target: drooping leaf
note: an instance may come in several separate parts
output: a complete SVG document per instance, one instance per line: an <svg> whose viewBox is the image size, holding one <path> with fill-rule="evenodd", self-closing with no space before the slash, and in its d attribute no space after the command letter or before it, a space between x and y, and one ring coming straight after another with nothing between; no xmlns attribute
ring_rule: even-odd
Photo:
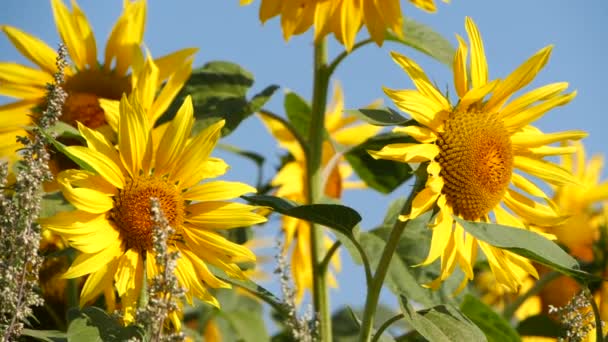
<svg viewBox="0 0 608 342"><path fill-rule="evenodd" d="M521 340L517 332L502 316L498 314L490 307L475 297L470 295L466 295L460 307L463 314L465 315L481 329L484 333L489 342L517 342Z"/></svg>
<svg viewBox="0 0 608 342"><path fill-rule="evenodd" d="M539 336L543 337L556 338L565 336L567 331L564 327L551 318L544 314L538 314L540 315L531 316L520 322L517 327L517 332L522 336Z"/></svg>
<svg viewBox="0 0 608 342"><path fill-rule="evenodd" d="M68 327L67 334L68 341L123 341L132 338L136 338L143 339L144 333L139 327L133 325L124 327L101 309L96 307L86 307L82 309L71 309L68 314L72 318Z"/></svg>
<svg viewBox="0 0 608 342"><path fill-rule="evenodd" d="M413 121L403 116L396 111L390 108L378 109L374 109L362 108L364 109L359 109L345 110L346 114L352 115L357 117L373 125L382 126L392 126L403 125L407 123Z"/></svg>
<svg viewBox="0 0 608 342"><path fill-rule="evenodd" d="M354 210L346 206L335 204L323 204L301 205L289 200L280 197L265 195L254 195L250 196L240 196L244 199L256 205L267 206L284 215L301 219L325 226L329 228L335 229L344 234L351 235L353 229L357 223L361 221L361 216Z"/></svg>
<svg viewBox="0 0 608 342"><path fill-rule="evenodd" d="M350 164L360 179L364 181L368 186L382 193L390 193L395 189L413 176L413 173L410 164L381 159L377 160L370 156L367 150L379 150L386 145L394 143L400 143L413 142L412 138L404 134L396 133L385 133L370 138L361 144L354 147L345 154L345 158Z"/></svg>
<svg viewBox="0 0 608 342"><path fill-rule="evenodd" d="M417 50L450 67L452 65L455 49L450 42L430 27L426 25L419 23L412 19L404 17L403 29L403 39L392 33L388 33L387 40L398 42Z"/></svg>
<svg viewBox="0 0 608 342"><path fill-rule="evenodd" d="M285 95L284 102L284 108L288 119L299 135L303 137L308 137L310 128L311 114L311 107L304 99L294 92L290 92Z"/></svg>
<svg viewBox="0 0 608 342"><path fill-rule="evenodd" d="M426 339L430 341L439 342L481 341L488 341L483 333L478 327L459 311L449 305L441 305L428 309L416 311L414 309L404 296L401 296L400 302L404 319L408 322L410 326Z"/></svg>
<svg viewBox="0 0 608 342"><path fill-rule="evenodd" d="M206 64L202 67L194 70L191 76L165 114L159 120L158 125L172 119L186 96L191 95L192 97L196 122L194 130L198 131L222 119L226 119L226 124L222 130L223 136L231 133L242 121L262 107L270 98L279 87L275 85L268 86L249 100L246 96L249 90L253 86L254 78L252 74L235 63L224 61L214 61Z"/></svg>
<svg viewBox="0 0 608 342"><path fill-rule="evenodd" d="M67 333L55 330L41 330L27 329L23 329L21 332L22 335L31 337L41 341L50 342L62 342L67 341Z"/></svg>
<svg viewBox="0 0 608 342"><path fill-rule="evenodd" d="M596 277L581 270L577 261L563 250L558 245L539 234L528 230L505 226L497 224L465 221L457 217L455 218L463 227L466 231L478 239L496 247L504 249L549 267L559 272L585 282L596 278Z"/></svg>

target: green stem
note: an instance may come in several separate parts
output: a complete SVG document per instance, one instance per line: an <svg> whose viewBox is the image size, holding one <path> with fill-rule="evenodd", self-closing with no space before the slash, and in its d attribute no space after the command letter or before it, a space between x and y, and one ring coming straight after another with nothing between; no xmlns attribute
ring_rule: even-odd
<svg viewBox="0 0 608 342"><path fill-rule="evenodd" d="M602 326L602 321L600 311L596 303L593 295L587 286L584 290L585 292L586 290L586 297L589 303L592 308L594 315L595 321L596 337L596 341L604 341L603 331Z"/></svg>
<svg viewBox="0 0 608 342"><path fill-rule="evenodd" d="M395 223L382 253L381 258L375 272L368 290L364 309L360 335L360 342L370 341L374 320L379 298L384 281L389 268L392 257L398 245L401 235L409 221L402 221L397 219ZM416 183L408 199L400 212L404 215L410 211L413 199L419 190L423 188L426 181L426 164L421 164L416 173Z"/></svg>
<svg viewBox="0 0 608 342"><path fill-rule="evenodd" d="M327 98L329 78L327 72L327 54L326 39L323 39L314 45L314 76L311 120L308 143L309 148L306 155L308 180L307 185L307 200L308 204L318 203L323 195L322 182L322 156L325 127L325 113ZM313 277L313 303L315 311L318 315L321 341L332 341L330 306L326 282L327 271L320 266L324 254L323 241L323 231L319 225L311 225L310 234Z"/></svg>
<svg viewBox="0 0 608 342"><path fill-rule="evenodd" d="M513 302L506 306L503 312L503 316L508 320L510 320L519 307L529 298L539 293L547 284L560 276L560 273L553 271L542 276L527 292L520 296L516 298Z"/></svg>

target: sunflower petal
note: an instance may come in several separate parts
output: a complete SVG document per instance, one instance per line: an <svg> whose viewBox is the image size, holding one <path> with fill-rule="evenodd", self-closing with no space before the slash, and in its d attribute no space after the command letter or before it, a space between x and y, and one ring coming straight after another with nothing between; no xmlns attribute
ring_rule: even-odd
<svg viewBox="0 0 608 342"><path fill-rule="evenodd" d="M526 108L518 113L512 115L504 120L506 128L511 131L514 131L536 120L542 116L548 111L556 107L565 105L577 96L577 91L571 93L558 95L546 100L540 104Z"/></svg>
<svg viewBox="0 0 608 342"><path fill-rule="evenodd" d="M125 179L120 167L113 162L111 158L101 153L85 147L79 146L67 146L66 149L69 154L83 161L90 166L102 177L117 188L122 189L125 183Z"/></svg>
<svg viewBox="0 0 608 342"><path fill-rule="evenodd" d="M49 74L52 75L57 71L56 62L57 52L41 40L14 27L4 25L0 27L4 32L16 48L27 58Z"/></svg>
<svg viewBox="0 0 608 342"><path fill-rule="evenodd" d="M464 97L468 90L468 82L467 59L467 54L468 50L466 42L458 35L456 35L459 45L457 50L455 56L453 64L454 78L454 82L457 94L460 98Z"/></svg>
<svg viewBox="0 0 608 342"><path fill-rule="evenodd" d="M379 151L373 151L369 150L367 151L374 159L383 159L392 160L400 162L413 163L423 162L433 160L439 153L439 147L434 144L401 143L396 144L390 144L385 146Z"/></svg>
<svg viewBox="0 0 608 342"><path fill-rule="evenodd" d="M488 68L482 38L474 22L470 17L466 17L465 22L465 26L471 46L471 80L473 89L485 85L488 81Z"/></svg>
<svg viewBox="0 0 608 342"><path fill-rule="evenodd" d="M189 213L186 221L205 229L227 229L241 227L246 227L260 223L265 222L266 218L252 211L258 207L239 203L227 202L221 202L202 202L190 205L187 209Z"/></svg>
<svg viewBox="0 0 608 342"><path fill-rule="evenodd" d="M577 184L576 180L572 174L559 166L547 161L535 159L523 156L517 155L514 158L514 166L520 170L544 180L551 184L557 185L568 184Z"/></svg>
<svg viewBox="0 0 608 342"><path fill-rule="evenodd" d="M86 254L79 254L70 267L61 277L69 279L74 278L95 272L122 254L121 245L121 240L117 240L112 244L98 253Z"/></svg>
<svg viewBox="0 0 608 342"><path fill-rule="evenodd" d="M51 3L55 20L60 36L65 44L72 60L78 70L84 70L87 62L86 46L83 45L84 37L81 37L80 32L74 17L72 15L62 0L52 0Z"/></svg>
<svg viewBox="0 0 608 342"><path fill-rule="evenodd" d="M399 133L403 133L407 134L415 139L419 142L424 143L431 143L437 140L438 135L430 129L425 127L417 126L413 126L398 127L394 128L392 132Z"/></svg>
<svg viewBox="0 0 608 342"><path fill-rule="evenodd" d="M83 286L81 291L79 304L81 307L85 305L103 292L105 289L113 287L113 276L116 270L117 263L115 258L107 264L103 266L98 270L90 274Z"/></svg>
<svg viewBox="0 0 608 342"><path fill-rule="evenodd" d="M132 177L138 176L143 167L143 162L145 157L150 134L148 121L143 109L137 102L137 97L133 96L129 101L124 93L120 103L120 119L118 125L118 148L125 167Z"/></svg>
<svg viewBox="0 0 608 342"><path fill-rule="evenodd" d="M235 198L247 193L254 193L258 191L255 188L246 184L238 182L216 181L204 183L188 189L183 195L183 199L187 200L212 201L225 200Z"/></svg>

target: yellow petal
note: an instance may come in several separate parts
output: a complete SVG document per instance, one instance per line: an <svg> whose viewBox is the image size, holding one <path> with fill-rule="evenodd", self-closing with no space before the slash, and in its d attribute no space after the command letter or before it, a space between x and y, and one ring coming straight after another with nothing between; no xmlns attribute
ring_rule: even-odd
<svg viewBox="0 0 608 342"><path fill-rule="evenodd" d="M542 116L548 111L556 107L565 105L571 101L577 94L576 90L574 92L567 94L563 94L555 96L537 105L529 107L518 113L516 113L504 120L506 128L511 131L514 131L536 120Z"/></svg>
<svg viewBox="0 0 608 342"><path fill-rule="evenodd" d="M133 321L135 317L135 313L143 281L143 261L138 252L137 252L132 249L128 249L118 261L117 270L114 278L117 292L121 298L121 302L123 307L123 321L127 324Z"/></svg>
<svg viewBox="0 0 608 342"><path fill-rule="evenodd" d="M10 97L28 100L39 100L44 98L46 91L41 88L36 86L16 84L12 83L3 83L0 89L0 95L4 95Z"/></svg>
<svg viewBox="0 0 608 342"><path fill-rule="evenodd" d="M503 81L498 85L493 93L493 95L486 105L486 107L490 112L498 111L503 104L516 92L531 82L547 63L549 59L552 50L552 46L547 46L539 51L515 70Z"/></svg>
<svg viewBox="0 0 608 342"><path fill-rule="evenodd" d="M58 213L54 216L40 219L38 221L44 229L48 229L69 239L74 236L84 235L97 232L102 229L105 229L105 222L100 221L107 221L105 215L97 214L93 214L88 212L76 210L77 211L63 211Z"/></svg>
<svg viewBox="0 0 608 342"><path fill-rule="evenodd" d="M120 118L118 126L118 148L125 167L132 177L136 177L143 168L142 165L145 157L150 134L150 129L146 115L140 105L138 104L136 96L132 97L130 102L124 93L120 103Z"/></svg>
<svg viewBox="0 0 608 342"><path fill-rule="evenodd" d="M62 278L74 278L95 272L110 262L121 254L121 240L117 240L112 244L98 253L88 254L79 254L74 261L69 269L62 276Z"/></svg>
<svg viewBox="0 0 608 342"><path fill-rule="evenodd" d="M0 132L12 131L18 128L25 128L33 123L31 116L28 115L36 105L37 101L35 100L24 100L0 105Z"/></svg>
<svg viewBox="0 0 608 342"><path fill-rule="evenodd" d="M511 136L511 142L515 148L524 147L534 147L546 145L558 142L563 142L569 140L578 140L586 137L589 133L579 130L568 131L553 133L539 133L517 132Z"/></svg>
<svg viewBox="0 0 608 342"><path fill-rule="evenodd" d="M85 126L78 122L78 128L81 134L85 139L89 148L100 153L104 155L110 159L118 166L122 165L119 154L116 150L113 144L100 132L89 128Z"/></svg>
<svg viewBox="0 0 608 342"><path fill-rule="evenodd" d="M512 173L511 177L511 181L513 185L525 191L531 195L545 199L549 199L549 197L537 186L535 184L524 177L516 173Z"/></svg>
<svg viewBox="0 0 608 342"><path fill-rule="evenodd" d="M455 87L457 94L460 98L464 97L468 90L468 82L467 59L467 54L468 50L466 42L458 35L456 35L458 40L459 44L458 48L456 52L453 64L454 80Z"/></svg>
<svg viewBox="0 0 608 342"><path fill-rule="evenodd" d="M106 121L110 126L114 132L118 132L118 123L120 115L120 101L107 99L99 98L99 103L104 112L105 117Z"/></svg>
<svg viewBox="0 0 608 342"><path fill-rule="evenodd" d="M471 46L471 80L473 89L485 85L488 81L488 68L482 38L475 24L471 18L466 17L465 22L465 26Z"/></svg>
<svg viewBox="0 0 608 342"><path fill-rule="evenodd" d="M543 86L528 92L507 104L502 110L500 114L506 119L518 114L536 102L546 100L554 97L566 90L568 86L568 82L557 82L559 83L554 83Z"/></svg>
<svg viewBox="0 0 608 342"><path fill-rule="evenodd" d="M155 173L162 174L171 170L174 164L180 157L190 135L191 130L194 123L194 118L192 101L189 94L180 107L174 119L169 122L157 148L156 163L156 168Z"/></svg>
<svg viewBox="0 0 608 342"><path fill-rule="evenodd" d="M82 307L99 295L107 288L113 288L112 282L114 273L115 273L117 264L115 258L113 260L88 276L86 281L81 290L79 305Z"/></svg>
<svg viewBox="0 0 608 342"><path fill-rule="evenodd" d="M61 190L65 198L75 207L80 210L96 214L108 212L113 208L114 204L113 198L103 193L93 189L85 188L73 188L69 181L70 180L62 179L61 173L57 180L61 188Z"/></svg>
<svg viewBox="0 0 608 342"><path fill-rule="evenodd" d="M363 142L377 133L382 129L382 127L369 125L364 124L364 125L355 126L346 128L338 131L331 135L334 140L341 145L346 146L355 146Z"/></svg>
<svg viewBox="0 0 608 342"><path fill-rule="evenodd" d="M57 52L41 40L14 27L8 26L0 26L9 39L18 50L27 58L49 74L52 75L56 72L56 60Z"/></svg>
<svg viewBox="0 0 608 342"><path fill-rule="evenodd" d="M429 129L424 127L419 126L415 126L411 126L401 127L397 127L393 129L393 132L399 133L403 133L407 134L415 139L419 142L424 143L431 143L435 141L438 137L436 133Z"/></svg>
<svg viewBox="0 0 608 342"><path fill-rule="evenodd" d="M424 266L432 263L441 256L451 237L453 224L454 220L453 219L451 210L446 205L446 200L445 196L440 196L437 201L437 204L440 210L439 211L432 227L432 236L431 243L428 254L425 260L414 266Z"/></svg>
<svg viewBox="0 0 608 342"><path fill-rule="evenodd" d="M400 143L396 144L390 144L385 146L379 151L372 151L368 150L368 152L374 159L384 159L405 162L417 163L432 160L439 154L439 147L434 144L429 144Z"/></svg>
<svg viewBox="0 0 608 342"><path fill-rule="evenodd" d="M535 159L523 156L516 155L514 158L514 166L519 169L531 175L535 176L544 180L551 184L557 185L568 184L576 184L577 182L570 172L553 163L542 160Z"/></svg>
<svg viewBox="0 0 608 342"><path fill-rule="evenodd" d="M409 114L416 121L421 124L438 132L444 121L447 116L446 108L442 107L441 105L417 91L413 90L394 90L386 88L383 88L384 91L401 110Z"/></svg>
<svg viewBox="0 0 608 342"><path fill-rule="evenodd" d="M485 83L479 87L474 87L468 91L465 95L460 101L458 105L458 108L466 111L470 105L482 102L486 95L493 91L495 87L499 84L499 80L495 80L489 83Z"/></svg>
<svg viewBox="0 0 608 342"><path fill-rule="evenodd" d="M434 189L428 188L430 187L426 187L416 195L412 203L411 210L408 215L400 216L401 220L409 219L413 219L432 208L435 204L440 194L439 192L435 192Z"/></svg>
<svg viewBox="0 0 608 342"><path fill-rule="evenodd" d="M522 221L511 214L499 205L498 204L493 210L497 223L503 225L513 227L522 228L526 228Z"/></svg>
<svg viewBox="0 0 608 342"><path fill-rule="evenodd" d="M84 44L84 49L86 57L86 61L90 68L94 68L98 66L97 57L97 50L95 38L91 27L89 22L75 0L72 0L71 4L72 4L73 11L74 21L82 39L81 44Z"/></svg>
<svg viewBox="0 0 608 342"><path fill-rule="evenodd" d="M359 4L355 4L356 0L343 0L342 5L340 8L340 20L341 34L338 35L338 39L343 43L347 51L351 50L355 42L356 35L360 28L363 14Z"/></svg>
<svg viewBox="0 0 608 342"><path fill-rule="evenodd" d="M14 83L18 85L22 85L34 87L38 87L42 89L46 89L46 85L53 82L53 76L47 72L11 62L0 62L0 81L8 83Z"/></svg>
<svg viewBox="0 0 608 342"><path fill-rule="evenodd" d="M503 197L505 205L515 213L523 218L527 221L539 226L544 226L548 227L561 224L566 220L566 217L560 216L550 207L536 202L514 191L509 189Z"/></svg>
<svg viewBox="0 0 608 342"><path fill-rule="evenodd" d="M83 37L81 37L77 24L70 12L62 0L52 0L51 3L56 24L60 35L66 46L71 58L77 69L81 70L85 69L87 58Z"/></svg>
<svg viewBox="0 0 608 342"><path fill-rule="evenodd" d="M184 235L187 245L191 247L190 250L199 255L204 254L208 252L213 253L217 253L226 256L228 260L237 256L238 256L240 260L245 260L248 262L255 262L256 258L252 251L241 245L236 244L230 241L218 234L213 232L191 227L187 227L184 231Z"/></svg>
<svg viewBox="0 0 608 342"><path fill-rule="evenodd" d="M71 155L83 161L90 166L101 176L117 188L122 189L125 183L124 176L119 166L114 163L109 157L101 153L85 147L79 146L67 146L66 149Z"/></svg>
<svg viewBox="0 0 608 342"><path fill-rule="evenodd" d="M164 85L153 104L150 110L150 122L155 123L168 108L191 75L192 68L191 61L182 65L169 79ZM159 73L159 79L161 79Z"/></svg>
<svg viewBox="0 0 608 342"><path fill-rule="evenodd" d="M214 288L231 288L231 285L219 279L209 271L207 265L188 249L181 249L180 252L184 254L189 259L192 264L198 275L204 282L207 285Z"/></svg>
<svg viewBox="0 0 608 342"><path fill-rule="evenodd" d="M243 183L222 181L213 181L198 185L187 190L182 196L184 200L211 201L225 200L235 198L247 193L255 193L256 189L253 187Z"/></svg>
<svg viewBox="0 0 608 342"><path fill-rule="evenodd" d="M197 183L202 179L201 172L204 172L204 166L203 162L208 158L220 137L221 129L225 125L225 120L220 120L201 131L197 136L192 139L182 154L180 159L176 162L175 167L171 175L171 179L179 182L181 187L186 188Z"/></svg>
<svg viewBox="0 0 608 342"><path fill-rule="evenodd" d="M265 222L266 218L253 212L257 207L240 203L224 202L202 202L188 206L188 215L186 221L205 229L226 229L240 227L246 227L260 223Z"/></svg>
<svg viewBox="0 0 608 342"><path fill-rule="evenodd" d="M199 49L197 48L186 48L171 53L167 55L158 58L154 60L155 63L159 70L159 80L163 81L172 75L179 73L179 69L185 64L190 64L190 66L192 61L188 62Z"/></svg>
<svg viewBox="0 0 608 342"><path fill-rule="evenodd" d="M402 55L395 52L391 52L391 55L394 61L404 69L411 78L419 92L439 105L442 109L447 110L450 108L449 102L447 100L435 87L430 81L420 66L410 59Z"/></svg>

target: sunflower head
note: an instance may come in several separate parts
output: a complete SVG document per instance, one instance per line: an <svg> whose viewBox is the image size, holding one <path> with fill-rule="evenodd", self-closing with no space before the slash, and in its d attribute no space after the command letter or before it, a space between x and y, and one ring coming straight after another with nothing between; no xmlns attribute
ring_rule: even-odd
<svg viewBox="0 0 608 342"><path fill-rule="evenodd" d="M586 132L572 131L546 134L530 124L551 109L569 103L577 93L565 93L568 83L554 83L532 90L509 102L513 95L532 81L548 61L551 46L543 48L504 79L490 81L483 42L476 26L470 18L466 18L466 29L471 50L464 40L458 36L459 45L453 61L454 85L459 100L454 104L435 87L421 68L412 60L397 53L392 54L394 61L406 71L417 90L395 90L386 88L385 92L399 108L411 115L419 125L395 128L395 131L406 133L419 142L386 145L381 151L369 151L373 157L411 163L425 163L428 175L425 188L415 195L410 213L400 219L412 219L427 211L438 208L438 212L431 225L433 233L429 254L422 264L429 264L441 257L441 275L428 286L435 288L451 274L457 264L466 273L461 288L474 276L473 268L478 246L482 249L499 284L512 291L518 291L527 273L537 277L537 272L527 259L477 240L465 232L453 215L472 221L495 221L500 224L526 229L530 225L546 227L561 223L566 218L555 210L548 196L525 175L532 176L554 185L577 183L569 171L543 159L547 156L569 154L574 150L567 146L550 146L554 143L580 139L585 136Z"/></svg>
<svg viewBox="0 0 608 342"><path fill-rule="evenodd" d="M212 125L190 138L194 120L191 98L186 99L171 122L153 132L148 120L149 114L139 102L136 89L131 96L124 95L120 102L117 123L117 145L108 140L106 136L81 124L78 127L88 146L68 146L64 149L68 155L87 166L86 170L65 170L59 173L58 181L64 196L77 210L58 214L41 220L42 226L61 236L74 248L81 252L63 276L69 279L89 274L81 293L81 306L103 293L111 301L115 290L120 298L126 324L133 320L144 276L151 280L160 270L154 263L155 257L152 241L154 222L151 216L151 198L156 199L165 218L174 232L168 239L166 249L179 252L175 274L180 285L186 289L186 299L191 303L194 296L217 307L218 303L207 288L227 288L231 285L213 276L207 265L214 265L233 277L245 278L237 262L255 262L256 257L248 248L228 241L218 230L255 225L267 219L256 213L258 207L227 201L256 189L241 183L210 180L225 173L228 167L222 160L209 156L220 136L223 120ZM143 262L148 270L144 275Z"/></svg>

